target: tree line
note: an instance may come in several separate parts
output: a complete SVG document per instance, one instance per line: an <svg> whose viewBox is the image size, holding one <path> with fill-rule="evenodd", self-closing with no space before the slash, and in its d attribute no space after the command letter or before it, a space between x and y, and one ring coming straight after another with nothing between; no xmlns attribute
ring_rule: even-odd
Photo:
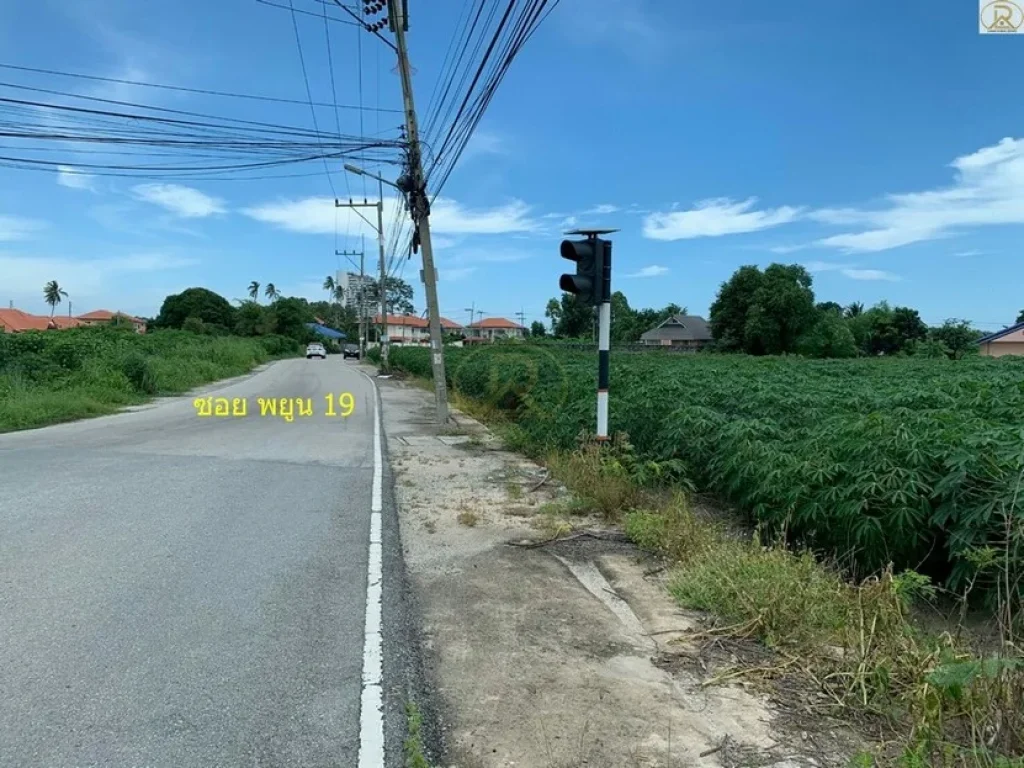
<svg viewBox="0 0 1024 768"><path fill-rule="evenodd" d="M329 295L327 301L310 301L304 298L283 296L274 284L252 281L246 289L247 299L235 299L235 305L222 295L203 287L193 287L166 297L157 316L148 323L152 329L183 329L199 333L219 335L260 336L278 335L305 342L320 338L306 325L319 321L353 339L359 339L359 316L355 309L344 305L344 290L329 276L322 285ZM384 284L386 308L389 314L411 314L414 310L412 303L413 290L409 284L397 277L388 277ZM373 316L379 313L379 281L372 281L365 289L364 298L370 323L367 330L370 337L376 332L372 323ZM260 303L261 291L268 304Z"/></svg>
<svg viewBox="0 0 1024 768"><path fill-rule="evenodd" d="M861 355L916 355L957 358L976 350L975 341L984 334L964 320L948 319L939 327L929 327L915 309L881 302L867 309L858 301L844 308L835 302L816 303L811 276L802 265L772 264L763 270L753 265L742 266L721 287L710 309L710 322L716 350L727 352L739 352L755 355L799 354L821 358L846 358Z"/></svg>

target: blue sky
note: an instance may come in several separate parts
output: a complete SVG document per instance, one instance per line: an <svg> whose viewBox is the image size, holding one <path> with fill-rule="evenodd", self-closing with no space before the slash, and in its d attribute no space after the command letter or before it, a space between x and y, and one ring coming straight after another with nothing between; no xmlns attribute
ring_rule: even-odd
<svg viewBox="0 0 1024 768"><path fill-rule="evenodd" d="M636 307L678 303L704 315L722 281L742 264L803 263L813 270L818 300L873 302L883 299L917 308L928 322L963 316L990 330L1013 321L1024 303L1019 242L1024 231L1024 108L1013 74L1024 66L1024 36L979 36L975 3L891 2L624 0L564 0L518 57L433 211L442 312L463 321L472 303L488 315L539 319L568 263L558 258L558 243L568 225L616 226L614 284ZM310 175L272 180L184 182L0 169L0 302L43 313L42 284L56 278L70 294L75 313L103 307L153 316L165 295L198 284L239 299L250 281L273 282L285 293L320 298L322 279L344 263L334 250L357 248L364 234L368 263L376 256L373 234L357 218L337 209L322 163L295 168ZM305 99L305 88L290 14L252 0L185 0L141 5L130 0L0 0L0 63L175 85ZM0 70L0 81L311 128L310 106L238 100ZM393 53L368 35L361 42L361 82L356 28L336 24L331 39L338 103L395 110L401 103ZM410 46L420 115L429 113L430 97L462 6L458 0L410 0ZM297 17L313 99L332 99L323 22ZM341 131L398 137L399 113L340 110ZM364 182L337 169L331 179L338 197L363 196ZM415 287L417 310L424 308L415 256L402 273ZM321 129L334 130L333 109L317 109ZM294 0L298 9L320 12L315 0ZM85 161L69 150L68 164Z"/></svg>

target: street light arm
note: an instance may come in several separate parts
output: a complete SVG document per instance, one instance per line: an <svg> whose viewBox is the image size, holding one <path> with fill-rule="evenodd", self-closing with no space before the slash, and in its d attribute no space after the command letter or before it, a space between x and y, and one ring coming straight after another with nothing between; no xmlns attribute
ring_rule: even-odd
<svg viewBox="0 0 1024 768"><path fill-rule="evenodd" d="M348 164L344 164L344 169L347 171L356 175L366 176L385 184L401 192L401 188L396 184L381 177L356 166Z"/></svg>

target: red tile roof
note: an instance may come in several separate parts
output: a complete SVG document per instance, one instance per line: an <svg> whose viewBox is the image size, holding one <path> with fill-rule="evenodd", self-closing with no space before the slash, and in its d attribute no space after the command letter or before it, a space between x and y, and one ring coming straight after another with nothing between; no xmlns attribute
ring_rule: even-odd
<svg viewBox="0 0 1024 768"><path fill-rule="evenodd" d="M387 324L392 325L423 328L427 328L429 325L427 318L409 315L387 315ZM440 320L442 328L449 329L461 329L463 326L441 316ZM380 323L380 314L374 316L373 321L376 325Z"/></svg>
<svg viewBox="0 0 1024 768"><path fill-rule="evenodd" d="M74 318L58 316L51 317L38 315L33 315L17 309L0 309L0 330L7 332L18 332L30 330L46 330L52 328L61 329L78 326L83 324Z"/></svg>
<svg viewBox="0 0 1024 768"><path fill-rule="evenodd" d="M522 326L504 318L496 317L494 318L487 318L473 323L468 327L475 328L513 329L526 329Z"/></svg>
<svg viewBox="0 0 1024 768"><path fill-rule="evenodd" d="M118 311L114 312L104 309L100 309L76 317L81 320L87 321L91 320L100 321L109 321L118 316L125 317L135 322L142 322L139 319L125 313Z"/></svg>

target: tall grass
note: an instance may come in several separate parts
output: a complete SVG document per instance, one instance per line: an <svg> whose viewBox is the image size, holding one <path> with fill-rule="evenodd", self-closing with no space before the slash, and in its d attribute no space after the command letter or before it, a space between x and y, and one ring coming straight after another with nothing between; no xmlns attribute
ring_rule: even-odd
<svg viewBox="0 0 1024 768"><path fill-rule="evenodd" d="M180 394L202 384L245 373L273 357L298 354L298 345L293 340L274 336L253 338L204 336L184 331L157 331L142 335L120 329L83 328L56 332L30 332L22 334L0 334L0 431L18 430L114 412L124 405L143 402L150 396Z"/></svg>

